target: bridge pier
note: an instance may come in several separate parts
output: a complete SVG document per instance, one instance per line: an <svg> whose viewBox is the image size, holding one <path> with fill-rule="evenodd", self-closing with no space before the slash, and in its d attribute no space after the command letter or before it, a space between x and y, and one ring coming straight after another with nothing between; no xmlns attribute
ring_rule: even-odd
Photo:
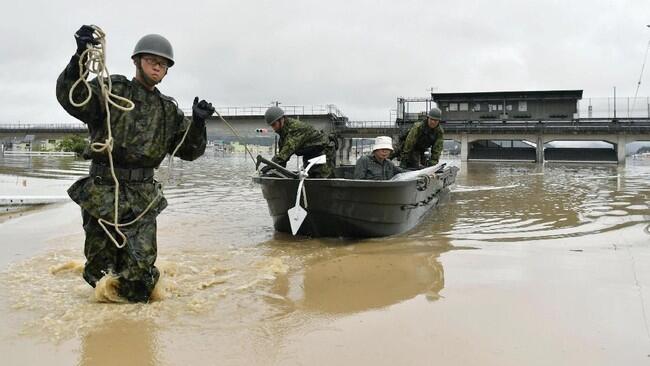
<svg viewBox="0 0 650 366"><path fill-rule="evenodd" d="M339 138L339 143L338 156L339 164L342 164L347 165L351 164L350 158L352 146L352 139L350 138Z"/></svg>
<svg viewBox="0 0 650 366"><path fill-rule="evenodd" d="M462 133L461 136L461 160L462 162L466 162L468 161L469 151L469 141L467 133Z"/></svg>
<svg viewBox="0 0 650 366"><path fill-rule="evenodd" d="M619 164L625 164L626 156L626 149L627 139L626 135L620 134L617 137L616 152L617 150L617 159Z"/></svg>
<svg viewBox="0 0 650 366"><path fill-rule="evenodd" d="M542 135L541 134L537 136L536 157L536 162L542 164L544 163L544 139Z"/></svg>

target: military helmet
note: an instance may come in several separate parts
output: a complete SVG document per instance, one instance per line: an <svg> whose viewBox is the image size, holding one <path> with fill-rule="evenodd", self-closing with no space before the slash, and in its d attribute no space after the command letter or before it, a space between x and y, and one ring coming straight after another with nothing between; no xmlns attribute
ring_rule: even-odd
<svg viewBox="0 0 650 366"><path fill-rule="evenodd" d="M434 107L427 113L427 117L438 120L441 120L441 116L442 116L440 108Z"/></svg>
<svg viewBox="0 0 650 366"><path fill-rule="evenodd" d="M170 68L174 63L174 57L172 45L165 37L157 34L149 34L142 37L137 43L132 54L132 58L141 54L150 54L159 56L168 59Z"/></svg>
<svg viewBox="0 0 650 366"><path fill-rule="evenodd" d="M283 110L280 108L276 106L272 106L266 110L264 117L268 125L272 124L276 121L281 118L285 115Z"/></svg>

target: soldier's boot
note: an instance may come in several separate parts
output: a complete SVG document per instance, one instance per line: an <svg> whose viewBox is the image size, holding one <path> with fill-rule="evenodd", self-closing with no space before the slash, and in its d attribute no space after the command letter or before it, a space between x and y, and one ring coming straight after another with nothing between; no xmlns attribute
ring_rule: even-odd
<svg viewBox="0 0 650 366"><path fill-rule="evenodd" d="M123 277L119 277L119 285L118 292L120 296L126 299L130 302L141 302L145 303L149 301L154 288L159 278L160 274L156 267L152 267L148 273L141 273L140 278L133 278L133 274L131 279L127 279Z"/></svg>

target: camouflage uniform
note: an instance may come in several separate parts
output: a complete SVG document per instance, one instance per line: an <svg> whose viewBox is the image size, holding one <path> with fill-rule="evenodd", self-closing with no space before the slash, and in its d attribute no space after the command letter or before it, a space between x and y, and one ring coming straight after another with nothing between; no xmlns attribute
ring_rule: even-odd
<svg viewBox="0 0 650 366"><path fill-rule="evenodd" d="M336 151L335 142L330 139L328 135L315 129L310 125L294 119L286 118L283 127L277 132L280 137L278 144L279 153L273 157L273 161L285 167L287 162L293 154L303 157L303 164L306 168L309 159L325 154L327 158L326 164L316 165L310 169L309 176L313 178L334 178L335 158Z"/></svg>
<svg viewBox="0 0 650 366"><path fill-rule="evenodd" d="M418 168L422 165L427 166L431 166L437 164L443 149L444 135L444 131L440 125L433 129L429 128L427 121L414 123L408 134L401 150L400 160L402 168ZM425 150L431 146L431 157L429 161L425 161Z"/></svg>
<svg viewBox="0 0 650 366"><path fill-rule="evenodd" d="M114 141L113 158L115 167L125 172L151 171L151 175L134 180L120 175L119 210L120 223L125 223L134 219L145 210L152 200L156 200L151 209L137 222L120 230L128 237L125 248L117 248L98 224L98 217L114 223L114 184L107 167L108 159L106 152L94 152L87 147L83 158L92 159L92 166L104 167L104 173L91 175L80 179L69 188L68 194L82 209L83 226L86 234L84 253L87 259L83 275L85 280L94 287L96 283L105 273L112 272L119 277L119 294L130 301L147 302L160 274L154 264L157 254L156 231L156 217L168 204L162 193L161 185L153 179L153 168L157 168L168 153L172 153L189 125L190 131L176 155L185 160L194 160L204 153L206 142L206 126L191 122L177 106L173 99L163 95L156 89L150 91L134 79L130 81L122 75L112 75L112 93L130 99L136 107L128 113L111 107L111 124ZM106 114L96 79L90 82L93 95L88 104L77 108L69 103L68 94L71 86L79 78L78 55L74 55L57 80L56 92L58 101L68 113L88 125L91 142L104 142L107 136L105 118ZM82 84L73 95L74 101L83 101L88 94ZM113 235L120 243L121 237Z"/></svg>
<svg viewBox="0 0 650 366"><path fill-rule="evenodd" d="M395 166L392 161L386 159L380 163L375 157L373 153L369 155L363 156L357 160L354 173L354 179L375 180L389 180L395 175L402 172L400 168Z"/></svg>

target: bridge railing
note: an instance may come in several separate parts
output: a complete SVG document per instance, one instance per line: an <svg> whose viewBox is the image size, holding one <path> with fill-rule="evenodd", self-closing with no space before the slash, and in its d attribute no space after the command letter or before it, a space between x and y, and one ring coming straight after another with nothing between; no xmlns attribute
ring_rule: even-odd
<svg viewBox="0 0 650 366"><path fill-rule="evenodd" d="M335 128L359 128L366 129L375 128L380 129L391 128L395 128L399 127L396 122L390 121L339 121L335 123Z"/></svg>
<svg viewBox="0 0 650 366"><path fill-rule="evenodd" d="M55 131L60 130L86 130L87 126L82 123L14 123L6 124L2 123L0 126L0 130L24 131L43 130L51 130Z"/></svg>
<svg viewBox="0 0 650 366"><path fill-rule="evenodd" d="M346 116L333 104L328 104L324 105L314 105L310 106L296 105L279 105L287 115L319 115L330 114L338 118L342 118ZM223 116L259 116L263 115L269 107L268 105L264 106L235 106L217 107L215 108L218 113ZM190 116L192 113L192 108L181 108L185 115Z"/></svg>
<svg viewBox="0 0 650 366"><path fill-rule="evenodd" d="M623 131L630 133L650 133L650 119L632 118L625 118L613 120L606 118L593 118L589 119L581 119L558 121L492 121L488 122L484 121L444 121L443 128L449 132L486 133L565 133L567 132L578 133L582 132L587 133L615 133Z"/></svg>

